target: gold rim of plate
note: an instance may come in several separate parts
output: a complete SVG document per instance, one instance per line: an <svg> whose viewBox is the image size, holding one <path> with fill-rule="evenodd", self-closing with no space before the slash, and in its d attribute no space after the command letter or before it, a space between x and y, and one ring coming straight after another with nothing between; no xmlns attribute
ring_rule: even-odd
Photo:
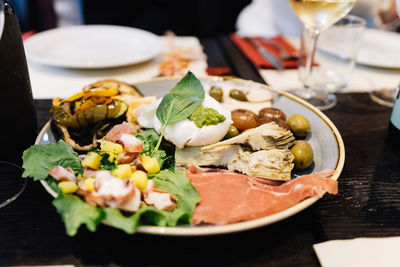
<svg viewBox="0 0 400 267"><path fill-rule="evenodd" d="M222 225L186 226L172 227L150 226L140 226L137 232L141 233L159 235L182 236L191 236L212 235L239 232L265 226L280 221L300 212L315 203L315 202L321 198L316 196L304 200L294 206L274 214L263 217L258 219L230 224ZM335 170L336 172L332 178L338 180L343 168L345 160L345 152L344 143L338 130L331 120L317 108L302 99L284 91L278 90L262 84L256 83L263 88L279 95L284 96L304 106L315 113L330 129L335 138L338 148L338 158ZM149 80L136 83L134 85L148 84L148 83L174 80L178 81L179 79L175 77L160 77ZM201 77L200 80L209 79L217 79L232 80L238 82L250 82L247 80L231 77L208 76L210 77ZM50 131L50 120L42 129L36 139L35 144L39 144L45 132ZM41 180L41 182L46 191L54 197L57 197L57 193L53 191L45 181ZM105 220L103 223L108 224Z"/></svg>

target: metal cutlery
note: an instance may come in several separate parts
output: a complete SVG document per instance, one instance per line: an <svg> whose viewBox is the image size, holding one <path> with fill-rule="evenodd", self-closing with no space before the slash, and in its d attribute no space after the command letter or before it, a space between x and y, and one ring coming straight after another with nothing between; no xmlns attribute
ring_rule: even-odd
<svg viewBox="0 0 400 267"><path fill-rule="evenodd" d="M263 42L264 42L274 48L279 52L279 57L283 60L296 60L299 58L291 53L290 53L273 40L269 38L264 38L266 37L262 38Z"/></svg>
<svg viewBox="0 0 400 267"><path fill-rule="evenodd" d="M284 67L281 62L280 59L273 54L268 51L261 45L257 39L249 37L246 37L246 40L250 42L256 49L262 57L270 63L278 70L283 70L284 68Z"/></svg>

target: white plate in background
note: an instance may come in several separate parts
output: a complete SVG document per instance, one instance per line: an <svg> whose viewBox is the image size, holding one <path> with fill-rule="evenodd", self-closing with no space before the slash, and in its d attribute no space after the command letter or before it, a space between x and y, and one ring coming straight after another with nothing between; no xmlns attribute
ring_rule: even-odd
<svg viewBox="0 0 400 267"><path fill-rule="evenodd" d="M161 44L159 37L149 32L131 27L127 27L110 25L80 25L78 26L62 27L38 33L27 39L24 43L26 54L29 60L43 64L57 67L87 69L108 68L129 65L139 63L151 59L160 53Z"/></svg>
<svg viewBox="0 0 400 267"><path fill-rule="evenodd" d="M375 67L390 68L400 68L400 35L399 33L376 29L366 29L364 33L363 39L357 58L357 63L361 64Z"/></svg>

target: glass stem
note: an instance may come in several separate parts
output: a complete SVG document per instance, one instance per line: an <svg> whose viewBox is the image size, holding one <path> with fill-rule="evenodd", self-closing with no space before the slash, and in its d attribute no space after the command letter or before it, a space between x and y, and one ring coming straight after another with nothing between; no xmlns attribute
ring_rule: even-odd
<svg viewBox="0 0 400 267"><path fill-rule="evenodd" d="M310 98L315 94L312 89L312 76L313 64L315 56L318 38L319 36L319 31L312 31L306 30L307 34L312 38L312 43L311 47L307 48L307 53L305 71L304 89L306 98Z"/></svg>

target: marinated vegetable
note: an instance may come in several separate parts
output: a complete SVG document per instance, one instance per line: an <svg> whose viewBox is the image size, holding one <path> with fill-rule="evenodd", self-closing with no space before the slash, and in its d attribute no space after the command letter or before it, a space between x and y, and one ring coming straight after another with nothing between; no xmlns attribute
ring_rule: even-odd
<svg viewBox="0 0 400 267"><path fill-rule="evenodd" d="M287 123L290 129L296 137L305 138L309 133L311 128L310 123L307 118L300 114L294 114L288 119Z"/></svg>
<svg viewBox="0 0 400 267"><path fill-rule="evenodd" d="M244 92L243 94L243 91L236 89L232 89L229 94L230 97L237 100L242 101L248 101L246 96Z"/></svg>
<svg viewBox="0 0 400 267"><path fill-rule="evenodd" d="M233 125L238 129L242 131L252 128L258 127L257 126L257 115L253 112L248 110L242 109L236 109L231 112L232 122L233 120Z"/></svg>
<svg viewBox="0 0 400 267"><path fill-rule="evenodd" d="M82 91L70 97L63 100L57 98L53 100L53 105L50 111L53 118L52 127L62 138L76 150L88 150L97 145L96 140L104 136L113 125L120 123L126 120L126 116L129 106L122 98L127 95L136 97L140 94L134 88L124 83L112 80L105 80L84 87Z"/></svg>
<svg viewBox="0 0 400 267"><path fill-rule="evenodd" d="M294 157L294 160L295 168L299 170L303 170L306 169L312 164L313 160L313 151L310 145L306 141L300 140L298 140L294 142L294 144L290 150Z"/></svg>

